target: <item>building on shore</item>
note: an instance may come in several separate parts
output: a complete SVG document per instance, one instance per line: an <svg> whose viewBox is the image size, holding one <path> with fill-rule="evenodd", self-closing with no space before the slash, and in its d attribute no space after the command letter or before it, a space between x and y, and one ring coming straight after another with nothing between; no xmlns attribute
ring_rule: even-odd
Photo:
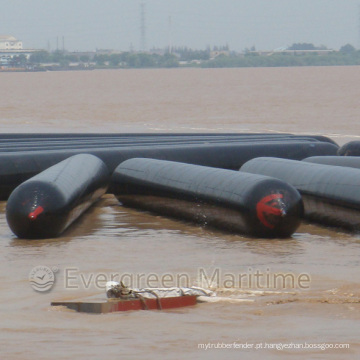
<svg viewBox="0 0 360 360"><path fill-rule="evenodd" d="M16 39L15 37L7 35L0 35L0 50L22 50L23 48L23 46L22 41Z"/></svg>
<svg viewBox="0 0 360 360"><path fill-rule="evenodd" d="M24 49L22 41L18 40L14 36L6 35L0 35L0 67L4 68L10 66L12 59L20 55L24 55L27 59L35 52L40 51L36 49Z"/></svg>

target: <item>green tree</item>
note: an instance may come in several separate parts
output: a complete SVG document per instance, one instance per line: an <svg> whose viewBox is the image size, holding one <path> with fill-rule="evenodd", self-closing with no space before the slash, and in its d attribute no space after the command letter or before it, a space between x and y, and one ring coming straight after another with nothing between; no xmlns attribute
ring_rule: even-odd
<svg viewBox="0 0 360 360"><path fill-rule="evenodd" d="M131 55L130 52L124 52L120 54L120 61L123 63L127 64L129 63L129 59Z"/></svg>
<svg viewBox="0 0 360 360"><path fill-rule="evenodd" d="M50 62L50 54L46 51L40 51L33 53L30 57L29 62L33 64L43 63L47 63Z"/></svg>
<svg viewBox="0 0 360 360"><path fill-rule="evenodd" d="M289 47L288 50L315 50L317 49L313 44L309 43L295 43Z"/></svg>
<svg viewBox="0 0 360 360"><path fill-rule="evenodd" d="M110 65L115 67L118 66L121 61L121 54L111 54L109 57L109 59Z"/></svg>
<svg viewBox="0 0 360 360"><path fill-rule="evenodd" d="M66 60L69 62L78 62L80 60L78 56L74 54L68 54L70 55L65 55L64 58Z"/></svg>
<svg viewBox="0 0 360 360"><path fill-rule="evenodd" d="M174 54L166 53L163 56L159 57L158 62L158 64L162 67L170 68L177 67L179 66L179 62L177 58Z"/></svg>
<svg viewBox="0 0 360 360"><path fill-rule="evenodd" d="M64 53L62 51L58 50L57 50L51 54L51 61L53 62L60 63L63 59L64 61Z"/></svg>
<svg viewBox="0 0 360 360"><path fill-rule="evenodd" d="M13 57L11 61L12 66L17 67L25 67L27 63L27 59L25 55L23 54L19 54L21 55L15 56Z"/></svg>
<svg viewBox="0 0 360 360"><path fill-rule="evenodd" d="M139 53L137 54L133 54L129 57L129 61L128 64L130 67L141 68L149 68L153 67L157 64L156 63L153 56L149 54L143 53Z"/></svg>
<svg viewBox="0 0 360 360"><path fill-rule="evenodd" d="M90 56L88 55L81 55L80 57L80 61L83 62L89 62L90 60Z"/></svg>
<svg viewBox="0 0 360 360"><path fill-rule="evenodd" d="M94 60L98 66L104 66L106 61L109 61L109 56L105 54L98 54L94 56Z"/></svg>
<svg viewBox="0 0 360 360"><path fill-rule="evenodd" d="M345 45L340 48L340 52L342 53L346 53L351 54L349 53L353 53L357 50L350 44L347 44Z"/></svg>

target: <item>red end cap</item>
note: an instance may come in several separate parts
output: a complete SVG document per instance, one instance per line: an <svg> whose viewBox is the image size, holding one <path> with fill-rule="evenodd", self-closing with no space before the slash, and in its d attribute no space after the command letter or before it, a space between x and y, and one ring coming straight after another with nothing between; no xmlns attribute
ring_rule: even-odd
<svg viewBox="0 0 360 360"><path fill-rule="evenodd" d="M282 194L273 194L267 196L263 198L258 202L256 207L257 215L262 224L267 227L271 229L272 229L276 226L274 224L270 223L269 218L266 217L269 215L278 216L282 216L284 215L284 211L278 207L279 205L279 199L280 199L284 198Z"/></svg>
<svg viewBox="0 0 360 360"><path fill-rule="evenodd" d="M29 219L34 220L36 219L38 215L42 213L44 210L45 209L41 206L39 206L35 208L35 210L28 215Z"/></svg>

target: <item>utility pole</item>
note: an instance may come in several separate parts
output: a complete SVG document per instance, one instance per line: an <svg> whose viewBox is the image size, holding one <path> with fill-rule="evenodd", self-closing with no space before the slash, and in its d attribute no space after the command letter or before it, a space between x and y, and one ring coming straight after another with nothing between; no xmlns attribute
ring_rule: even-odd
<svg viewBox="0 0 360 360"><path fill-rule="evenodd" d="M146 51L146 24L145 17L146 19L145 6L145 2L142 1L140 4L140 12L141 26L140 31L141 37L140 35L141 49L142 51Z"/></svg>
<svg viewBox="0 0 360 360"><path fill-rule="evenodd" d="M358 6L358 49L360 49L360 3Z"/></svg>
<svg viewBox="0 0 360 360"><path fill-rule="evenodd" d="M170 15L169 17L168 23L169 27L168 32L169 32L168 37L169 35L169 40L168 38L169 44L169 48L168 50L171 55L172 51L172 19Z"/></svg>

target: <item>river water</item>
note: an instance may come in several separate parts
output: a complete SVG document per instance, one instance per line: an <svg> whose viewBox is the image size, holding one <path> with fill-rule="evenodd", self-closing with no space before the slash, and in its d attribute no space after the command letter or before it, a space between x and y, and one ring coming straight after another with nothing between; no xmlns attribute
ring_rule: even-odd
<svg viewBox="0 0 360 360"><path fill-rule="evenodd" d="M121 207L113 196L106 195L60 238L35 241L18 240L11 232L5 218L5 202L0 202L0 359L141 359L211 359L316 358L357 358L360 352L360 279L358 271L360 263L360 236L310 224L303 224L291 239L277 240L252 239ZM341 144L360 138L359 104L360 72L358 67L308 67L304 68L128 70L28 73L0 73L0 123L2 132L254 132L313 134L327 135ZM100 315L77 313L50 305L51 301L82 298L104 293L104 282L112 277L133 286L206 285L215 289L222 301L169 311L143 311ZM54 270L56 280L50 292L37 292L29 285L29 274L33 268L42 265ZM329 348L349 343L349 349L313 348L317 343ZM286 283L273 281L275 275L286 277ZM294 348L279 350L279 344L287 344ZM294 349L297 344L309 347L305 349Z"/></svg>

